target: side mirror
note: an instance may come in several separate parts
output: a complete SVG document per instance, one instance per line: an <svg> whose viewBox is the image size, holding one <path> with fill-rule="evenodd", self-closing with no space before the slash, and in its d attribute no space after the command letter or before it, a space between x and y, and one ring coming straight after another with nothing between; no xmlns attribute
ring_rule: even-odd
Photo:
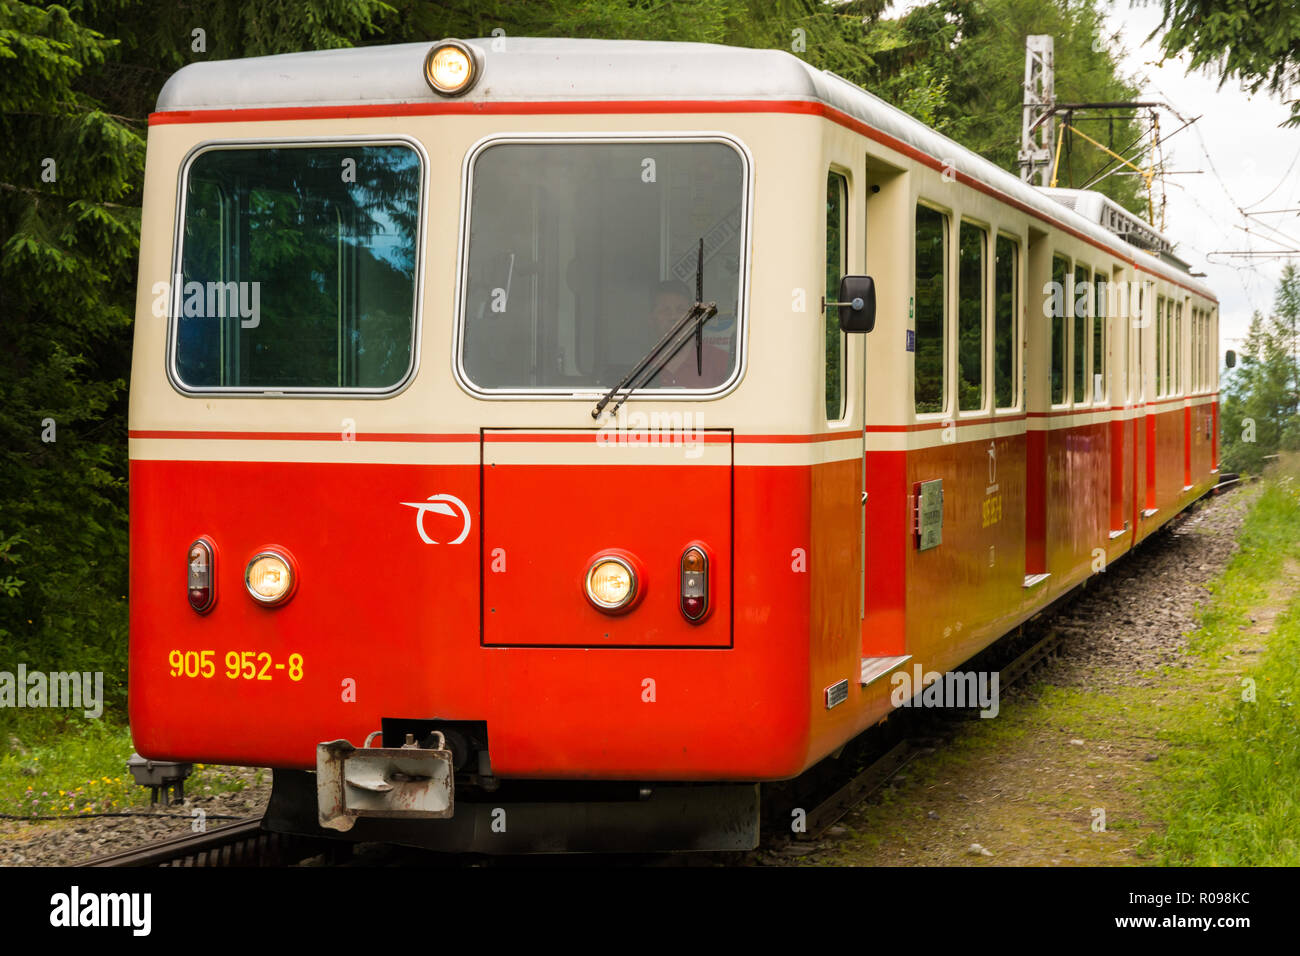
<svg viewBox="0 0 1300 956"><path fill-rule="evenodd" d="M1234 350L1227 350L1225 354L1225 364L1227 368L1234 368L1237 363L1237 357Z"/></svg>
<svg viewBox="0 0 1300 956"><path fill-rule="evenodd" d="M871 332L875 326L876 308L876 299L873 279L869 276L859 276L849 275L842 278L840 283L838 300L840 328L844 333Z"/></svg>

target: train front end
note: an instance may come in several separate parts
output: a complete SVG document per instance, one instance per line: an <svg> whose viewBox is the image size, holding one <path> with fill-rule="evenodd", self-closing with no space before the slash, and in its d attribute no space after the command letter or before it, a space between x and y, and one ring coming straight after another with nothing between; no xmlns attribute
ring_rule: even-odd
<svg viewBox="0 0 1300 956"><path fill-rule="evenodd" d="M245 62L270 85L267 105L227 107L222 98L239 64L201 64L171 80L151 121L131 408L131 728L144 757L277 768L269 826L473 850L743 847L757 839L757 781L792 777L812 761L808 575L796 565L809 540L810 471L780 457L807 455L806 442L745 443L744 433L802 434L818 403L790 403L757 368L746 325L753 321L754 142L778 151L783 134L749 118L643 116L623 109L483 102L495 64L486 45L454 44L440 65L424 46L345 51L359 77L416 73L386 106L331 104L343 78L330 54L307 54ZM774 338L762 360L784 376L789 361L820 369L819 343ZM482 69L475 104L437 88ZM790 299L785 277L774 275L770 298Z"/></svg>

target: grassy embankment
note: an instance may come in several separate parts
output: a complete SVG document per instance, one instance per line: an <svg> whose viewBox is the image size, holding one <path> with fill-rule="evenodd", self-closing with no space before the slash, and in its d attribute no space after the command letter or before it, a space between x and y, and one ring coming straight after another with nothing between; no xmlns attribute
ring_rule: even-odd
<svg viewBox="0 0 1300 956"><path fill-rule="evenodd" d="M1206 667L1201 679L1185 677L1194 692L1165 715L1163 732L1170 744L1159 787L1152 792L1151 808L1164 823L1144 844L1154 863L1181 865L1300 865L1300 741L1295 704L1300 691L1300 457L1291 456L1274 469L1240 534L1241 549L1212 589L1214 595L1199 617L1199 628L1191 636L1191 648Z"/></svg>

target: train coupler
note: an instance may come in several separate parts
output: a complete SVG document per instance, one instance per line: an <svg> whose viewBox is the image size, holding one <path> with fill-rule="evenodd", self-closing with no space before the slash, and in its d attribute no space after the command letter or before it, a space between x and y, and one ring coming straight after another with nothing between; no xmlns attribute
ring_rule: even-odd
<svg viewBox="0 0 1300 956"><path fill-rule="evenodd" d="M339 831L350 831L358 817L415 818L450 818L453 814L453 756L442 733L435 731L436 747L420 747L409 733L404 745L397 748L370 747L370 743L380 732L371 733L359 749L346 740L319 743L317 750L317 790L319 822L322 827Z"/></svg>

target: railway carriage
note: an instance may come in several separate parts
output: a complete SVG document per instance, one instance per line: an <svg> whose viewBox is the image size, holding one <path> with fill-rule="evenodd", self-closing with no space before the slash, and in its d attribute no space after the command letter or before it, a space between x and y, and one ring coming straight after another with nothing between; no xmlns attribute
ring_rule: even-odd
<svg viewBox="0 0 1300 956"><path fill-rule="evenodd" d="M785 53L690 44L500 38L322 52L190 65L170 79L150 120L130 412L131 562L130 722L144 757L276 767L270 827L479 851L754 846L760 783L797 776L891 714L901 673L951 670L1128 552L1217 481L1217 303L1160 236L1098 194L1033 188L853 85Z"/></svg>

